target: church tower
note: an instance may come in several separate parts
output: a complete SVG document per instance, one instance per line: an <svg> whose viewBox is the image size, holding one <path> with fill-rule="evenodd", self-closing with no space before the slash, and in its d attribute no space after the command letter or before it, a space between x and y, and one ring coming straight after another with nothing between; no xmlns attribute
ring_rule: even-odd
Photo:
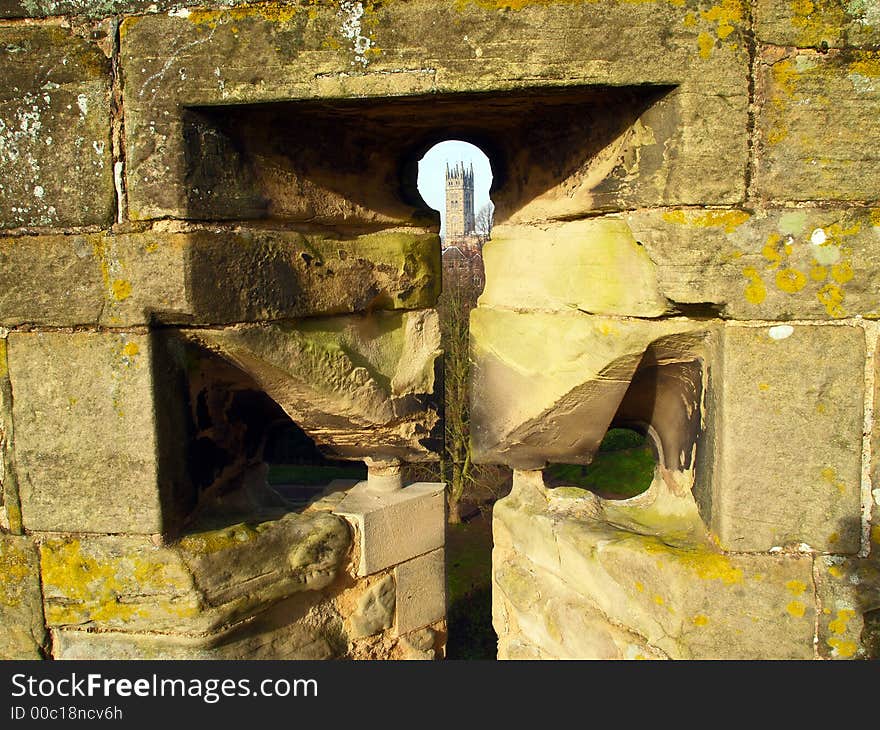
<svg viewBox="0 0 880 730"><path fill-rule="evenodd" d="M474 186L474 174L472 162L467 170L462 162L458 162L451 168L446 165L446 215L445 238L446 245L454 245L466 237L475 235Z"/></svg>

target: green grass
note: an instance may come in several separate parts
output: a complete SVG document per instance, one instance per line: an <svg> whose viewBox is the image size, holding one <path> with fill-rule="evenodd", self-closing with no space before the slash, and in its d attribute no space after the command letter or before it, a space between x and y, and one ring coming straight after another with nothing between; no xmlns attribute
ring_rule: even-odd
<svg viewBox="0 0 880 730"><path fill-rule="evenodd" d="M275 464L269 466L268 479L270 485L292 484L311 485L325 484L335 479L367 479L366 467L362 464L353 464L349 466L284 465Z"/></svg>
<svg viewBox="0 0 880 730"><path fill-rule="evenodd" d="M600 495L621 498L633 497L646 491L652 482L656 463L653 450L647 443L646 437L627 429L611 429L606 435L597 454L590 465L564 464L552 464L545 470L554 486L574 486L592 491Z"/></svg>

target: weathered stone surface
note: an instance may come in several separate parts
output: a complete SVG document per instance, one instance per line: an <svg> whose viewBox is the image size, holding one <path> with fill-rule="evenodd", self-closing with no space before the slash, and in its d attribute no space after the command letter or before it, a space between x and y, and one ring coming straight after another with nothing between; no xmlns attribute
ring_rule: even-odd
<svg viewBox="0 0 880 730"><path fill-rule="evenodd" d="M430 628L424 628L400 637L399 645L402 650L403 659L408 660L432 660L436 658L436 633L434 629Z"/></svg>
<svg viewBox="0 0 880 730"><path fill-rule="evenodd" d="M440 420L433 405L436 362L440 354L438 318L434 310L420 310L412 312L376 312L362 316L319 318L281 324L243 326L235 329L193 331L189 335L239 366L320 445L348 458L401 458L412 461L432 460L431 448Z"/></svg>
<svg viewBox="0 0 880 730"><path fill-rule="evenodd" d="M869 367L873 368L873 407L871 411L870 440L870 477L872 488L871 494L873 502L869 502L871 509L874 549L877 550L880 545L880 406L880 351L876 344L880 341L880 326L875 324L867 329L868 344L874 342L874 358Z"/></svg>
<svg viewBox="0 0 880 730"><path fill-rule="evenodd" d="M614 319L577 312L516 312L479 307L471 312L470 331L474 363L472 379L471 429L474 460L485 463L503 463L521 469L542 468L549 460L565 463L589 463L627 391L630 382L650 347L652 365L700 357L701 341L707 329L705 323L681 319L656 321Z"/></svg>
<svg viewBox="0 0 880 730"><path fill-rule="evenodd" d="M880 610L880 565L876 555L868 558L844 558L840 556L817 556L815 566L817 597L821 609L818 626L818 652L823 658L834 659L864 658L871 659L880 658L880 637L876 623Z"/></svg>
<svg viewBox="0 0 880 730"><path fill-rule="evenodd" d="M880 135L880 57L876 51L833 51L826 53L769 49L762 54L758 72L758 93L762 101L758 117L759 151L756 164L755 185L759 196L772 200L783 201L837 200L875 201L880 178L875 160L876 150L874 142Z"/></svg>
<svg viewBox="0 0 880 730"><path fill-rule="evenodd" d="M446 589L445 555L442 547L431 552L395 566L395 579L397 587L397 607L395 619L395 634L402 635L430 625L445 618L446 612Z"/></svg>
<svg viewBox="0 0 880 730"><path fill-rule="evenodd" d="M0 238L0 325L13 326L24 323L55 326L90 324L124 326L154 323L217 324L343 313L373 309L413 309L433 305L440 288L439 243L436 236L419 229L397 229L347 238L324 233L302 234L288 231L172 232L157 231L126 235L102 234Z"/></svg>
<svg viewBox="0 0 880 730"><path fill-rule="evenodd" d="M762 42L782 46L825 48L858 47L862 46L875 47L880 43L880 10L874 2L853 2L845 0L806 0L802 2L780 2L776 0L758 0L755 12L757 38Z"/></svg>
<svg viewBox="0 0 880 730"><path fill-rule="evenodd" d="M0 237L0 323L7 326L15 326L23 323L52 326L97 323L105 300L105 293L101 277L101 262L99 253L103 237L99 234L86 236Z"/></svg>
<svg viewBox="0 0 880 730"><path fill-rule="evenodd" d="M0 660L25 659L41 659L46 638L43 620L42 602L37 553L29 537L15 536L0 532Z"/></svg>
<svg viewBox="0 0 880 730"><path fill-rule="evenodd" d="M12 414L12 391L8 372L7 339L4 332L0 339L0 530L5 530L15 534L22 534L22 527L20 502L16 472L14 462L14 434Z"/></svg>
<svg viewBox="0 0 880 730"><path fill-rule="evenodd" d="M168 632L194 635L217 631L259 613L276 602L296 593L323 589L334 580L350 546L350 536L345 522L327 513L308 514L256 515L251 521L220 527L200 526L166 547L155 547L148 537L118 536L48 537L41 542L41 565L47 624L51 627L143 632Z"/></svg>
<svg viewBox="0 0 880 730"><path fill-rule="evenodd" d="M836 208L769 209L752 213L738 209L720 210L679 209L658 211L636 211L625 217L654 264L660 292L684 311L697 306L726 318L783 320L791 318L828 319L857 315L880 317L880 297L875 282L880 271L880 256L876 243L880 228L880 210L872 208Z"/></svg>
<svg viewBox="0 0 880 730"><path fill-rule="evenodd" d="M394 621L396 600L396 585L394 577L389 574L369 587L363 594L358 602L357 609L350 618L352 629L349 637L356 639L376 634L391 627Z"/></svg>
<svg viewBox="0 0 880 730"><path fill-rule="evenodd" d="M0 57L5 74L0 89L0 227L89 225L110 223L114 212L114 191L110 135L110 62L96 46L57 26L16 26L0 28Z"/></svg>
<svg viewBox="0 0 880 730"><path fill-rule="evenodd" d="M810 556L726 555L718 550L702 527L695 503L687 492L654 499L665 482L655 481L653 494L615 504L585 493L579 499L559 498L540 487L540 474L516 474L513 493L495 504L493 570L496 593L495 625L503 655L528 651L539 656L581 658L612 658L659 657L703 659L813 658L815 607L813 596Z"/></svg>
<svg viewBox="0 0 880 730"><path fill-rule="evenodd" d="M414 483L393 492L371 492L366 482L362 482L348 492L333 512L354 523L359 541L359 562L357 572L359 576L371 574L443 547L445 540L445 508L444 483Z"/></svg>
<svg viewBox="0 0 880 730"><path fill-rule="evenodd" d="M724 549L739 551L761 551L803 543L820 552L853 553L859 550L861 526L861 451L863 414L865 340L862 328L849 326L781 325L773 327L750 328L731 326L724 329L721 357L711 379L717 407L708 417L715 419L714 452L707 477L710 487L697 489L701 510Z"/></svg>
<svg viewBox="0 0 880 730"><path fill-rule="evenodd" d="M486 274L486 285L480 297L480 306L527 310L578 310L595 314L656 317L665 313L668 307L658 288L655 268L644 249L638 245L625 221L612 217L569 222L550 226L500 225L493 228L491 241L484 246L483 255Z"/></svg>
<svg viewBox="0 0 880 730"><path fill-rule="evenodd" d="M233 6L241 3L245 0L214 0L210 3L200 0L124 0L0 0L0 18L34 18L67 15L83 18L95 19L120 14L166 11L182 8L208 4L223 6Z"/></svg>
<svg viewBox="0 0 880 730"><path fill-rule="evenodd" d="M406 220L414 210L399 199L390 161L407 155L434 136L438 110L455 126L474 126L472 106L461 103L452 111L424 102L437 92L521 91L526 87L592 86L610 95L609 87L640 87L641 101L604 117L594 104L565 121L567 135L584 114L592 119L574 152L559 153L558 125L542 124L533 103L525 115L506 105L483 104L479 122L503 145L506 137L535 139L533 146L512 145L505 155L515 173L499 205L502 219L536 199L531 215L571 216L573 211L621 204L734 202L743 198L748 144L739 131L748 119L748 58L744 30L747 12L739 2L689 7L668 2L532 3L500 12L495 4L416 1L403 3L361 6L286 7L264 4L228 11L197 11L129 18L121 26L121 60L124 76L130 208L134 218L184 217L208 210L240 217L306 215L279 187L286 176L319 219L341 215L348 221ZM425 95L415 113L398 114L392 126L377 124L351 104L355 121L345 127L339 114L314 115L285 149L266 144L244 112L207 106L255 104L282 100ZM202 175L212 155L227 160L213 175ZM388 184L365 189L354 181L363 175ZM381 133L381 145L362 133L365 124ZM260 111L269 116L298 115L296 109ZM607 43L607 27L620 28L614 43ZM179 108L203 108L182 120ZM599 128L607 130L600 139L589 136ZM546 164L548 153L558 156L551 167ZM271 126L285 135L285 124Z"/></svg>
<svg viewBox="0 0 880 730"><path fill-rule="evenodd" d="M180 452L183 436L177 414L179 394L174 373L168 371L157 336L130 333L66 332L12 333L9 338L9 370L14 395L13 412L16 429L16 464L25 527L31 530L154 533L163 532L175 523L174 505L188 490Z"/></svg>
<svg viewBox="0 0 880 730"><path fill-rule="evenodd" d="M322 600L321 593L297 595L277 603L265 611L227 631L206 635L127 633L110 631L90 632L73 629L52 629L54 657L60 659L107 659L146 660L155 659L238 660L242 659L265 660L293 659L300 660L319 660L341 658L345 655L345 642L342 632L342 619L328 601Z"/></svg>

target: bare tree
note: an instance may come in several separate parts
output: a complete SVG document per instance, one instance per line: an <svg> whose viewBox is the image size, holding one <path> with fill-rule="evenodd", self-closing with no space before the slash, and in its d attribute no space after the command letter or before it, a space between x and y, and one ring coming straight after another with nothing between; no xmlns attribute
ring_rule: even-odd
<svg viewBox="0 0 880 730"><path fill-rule="evenodd" d="M494 224L494 204L490 201L480 208L475 217L475 233L484 241L489 240L491 236L491 232Z"/></svg>

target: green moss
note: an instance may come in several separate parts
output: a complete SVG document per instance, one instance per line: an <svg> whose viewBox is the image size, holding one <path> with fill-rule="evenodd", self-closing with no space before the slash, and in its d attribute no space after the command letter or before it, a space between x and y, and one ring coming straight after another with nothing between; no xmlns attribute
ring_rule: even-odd
<svg viewBox="0 0 880 730"><path fill-rule="evenodd" d="M604 438L597 454L589 465L567 464L551 464L545 472L551 485L583 489L617 498L629 498L645 492L652 484L656 463L654 454L645 437L628 429L611 429Z"/></svg>

